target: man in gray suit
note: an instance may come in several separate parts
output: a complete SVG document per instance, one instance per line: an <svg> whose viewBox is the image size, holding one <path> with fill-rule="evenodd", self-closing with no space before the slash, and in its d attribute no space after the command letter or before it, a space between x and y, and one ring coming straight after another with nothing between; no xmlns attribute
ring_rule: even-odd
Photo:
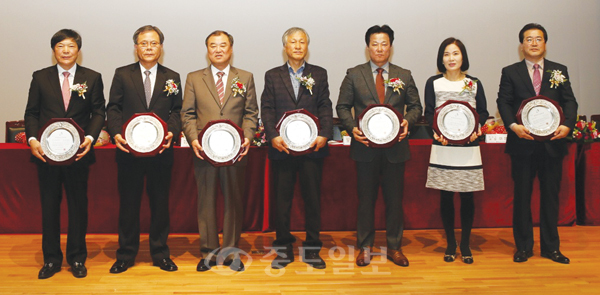
<svg viewBox="0 0 600 295"><path fill-rule="evenodd" d="M408 260L400 250L403 231L403 213L402 202L403 194L404 162L410 158L409 145L406 137L409 129L418 119L422 112L419 95L410 71L389 63L394 37L394 31L387 25L381 26L376 25L368 29L365 38L371 61L349 69L342 83L336 110L346 130L351 131L353 135L351 146L351 157L356 162L357 178L357 189L359 201L357 228L357 246L361 249L355 262L359 266L369 265L375 236L374 225L374 209L380 182L386 207L387 257L397 265L408 266ZM371 104L386 104L403 114L406 106L406 113L401 124L401 132L398 143L386 148L372 148L363 133L358 129L356 121L352 113L352 107L357 117ZM398 78L405 84L397 91L390 86L385 87L384 80Z"/></svg>
<svg viewBox="0 0 600 295"><path fill-rule="evenodd" d="M216 214L217 183L221 185L221 190L224 196L224 221L222 249L234 250L222 263L237 271L244 271L244 266L236 250L241 233L243 214L242 198L243 194L245 169L247 161L244 157L248 152L250 142L256 130L258 111L253 75L246 71L232 67L229 63L232 55L233 37L225 31L214 31L205 40L211 66L188 74L185 89L181 114L184 133L195 154L194 166L198 192L198 224L201 242L200 243L202 258L197 267L197 271L206 271L217 264L215 254L219 248L219 241ZM242 157L234 164L230 166L215 167L203 159L200 153L203 148L200 144L198 135L210 120L228 119L243 129L244 137ZM247 89L238 94L232 90L234 78Z"/></svg>

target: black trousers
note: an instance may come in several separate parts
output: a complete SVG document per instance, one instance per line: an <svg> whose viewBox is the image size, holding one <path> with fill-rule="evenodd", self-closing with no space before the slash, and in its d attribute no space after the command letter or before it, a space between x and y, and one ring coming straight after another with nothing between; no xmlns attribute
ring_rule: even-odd
<svg viewBox="0 0 600 295"><path fill-rule="evenodd" d="M320 202L323 158L310 158L305 155L291 157L281 160L271 160L272 167L275 174L276 200L276 239L272 245L276 247L284 247L289 251L296 240L290 232L290 214L294 193L295 186L297 177L299 176L301 192L304 201L306 240L302 243L306 251L319 251L322 246L322 243L319 238L321 226L321 211Z"/></svg>
<svg viewBox="0 0 600 295"><path fill-rule="evenodd" d="M533 227L531 209L531 197L534 178L538 176L540 187L540 241L541 251L552 251L559 250L560 246L559 234L557 229L559 208L559 197L560 183L562 176L562 156L556 157L551 157L546 151L543 145L538 146L532 155L511 155L512 169L512 175L514 182L513 223L513 233L517 251L528 251L533 249L534 240L533 235Z"/></svg>
<svg viewBox="0 0 600 295"><path fill-rule="evenodd" d="M356 162L357 176L357 187L359 202L357 217L357 246L360 248L373 246L375 236L374 223L375 204L378 196L379 186L381 186L383 196L385 204L386 224L386 237L388 249L396 250L400 248L403 234L403 210L402 201L403 197L404 177L405 166L404 162L400 163L390 163L385 154L382 152L377 154L372 162Z"/></svg>
<svg viewBox="0 0 600 295"><path fill-rule="evenodd" d="M166 149L163 154L153 157L143 157L137 158L117 150L117 154L118 174L118 188L120 196L119 217L119 248L116 255L118 260L134 261L139 249L140 239L140 212L141 200L145 183L151 214L151 219L149 233L149 242L151 258L155 261L170 257L170 252L167 243L170 223L169 212L169 192L173 159L172 151Z"/></svg>
<svg viewBox="0 0 600 295"><path fill-rule="evenodd" d="M45 263L51 263L62 264L63 258L60 243L60 209L62 198L62 190L64 186L68 208L68 231L66 252L67 263L71 265L76 262L85 263L87 257L86 238L88 215L88 203L87 194L89 166L84 159L67 166L53 166L36 160L37 165L42 213L42 250Z"/></svg>

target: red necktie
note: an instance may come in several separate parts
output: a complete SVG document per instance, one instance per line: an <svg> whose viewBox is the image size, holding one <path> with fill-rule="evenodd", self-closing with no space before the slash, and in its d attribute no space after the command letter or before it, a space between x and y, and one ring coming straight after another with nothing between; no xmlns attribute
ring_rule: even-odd
<svg viewBox="0 0 600 295"><path fill-rule="evenodd" d="M534 71L533 72L533 84L536 95L539 95L541 87L541 76L539 72L539 67L541 67L537 64L534 64L533 67Z"/></svg>
<svg viewBox="0 0 600 295"><path fill-rule="evenodd" d="M384 69L380 68L378 68L377 71L378 73L376 77L376 89L379 99L380 103L383 104L385 99L385 87L384 83L383 74Z"/></svg>
<svg viewBox="0 0 600 295"><path fill-rule="evenodd" d="M69 72L65 71L64 73L63 71L64 79L62 86L62 93L65 110L65 112L68 108L69 103L71 94L70 85L68 78L70 74Z"/></svg>
<svg viewBox="0 0 600 295"><path fill-rule="evenodd" d="M224 85L222 79L224 72L219 72L217 73L218 79L216 85L220 102L221 105L223 105L224 97Z"/></svg>

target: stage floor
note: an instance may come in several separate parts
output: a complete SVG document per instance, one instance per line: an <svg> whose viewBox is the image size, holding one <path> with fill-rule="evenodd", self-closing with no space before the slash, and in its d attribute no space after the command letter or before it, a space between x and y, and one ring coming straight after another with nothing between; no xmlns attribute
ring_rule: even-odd
<svg viewBox="0 0 600 295"><path fill-rule="evenodd" d="M148 235L142 236L141 248L135 266L121 274L110 274L108 270L115 259L115 252L118 246L116 234L92 234L87 237L89 255L87 263L88 277L81 279L74 279L65 261L62 270L50 279L38 280L37 274L43 263L40 234L0 235L0 294L113 294L117 293L138 294L234 294L249 293L262 294L271 293L294 294L444 294L468 293L483 294L597 294L600 289L600 251L600 227L559 227L562 252L571 259L571 265L562 265L539 256L539 229L535 229L536 240L535 255L527 262L519 264L512 262L514 246L511 228L473 229L471 245L475 261L472 265L463 264L459 258L453 263L445 263L442 258L445 248L442 230L406 230L402 247L410 262L410 267L403 268L379 257L375 258L370 266L359 268L354 263L355 232L322 232L324 247L320 254L328 264L324 271L313 270L299 260L296 247L296 261L281 271L269 269L272 257L264 247L271 246L275 233L243 233L240 247L247 253L245 259L246 272L236 273L221 265L205 273L195 272L199 258L199 235L187 234L172 234L169 239L173 261L179 266L179 272L167 273L152 265L148 249ZM385 246L385 232L376 232L376 246ZM304 233L294 233L298 239L304 239ZM63 234L63 252L67 238Z"/></svg>

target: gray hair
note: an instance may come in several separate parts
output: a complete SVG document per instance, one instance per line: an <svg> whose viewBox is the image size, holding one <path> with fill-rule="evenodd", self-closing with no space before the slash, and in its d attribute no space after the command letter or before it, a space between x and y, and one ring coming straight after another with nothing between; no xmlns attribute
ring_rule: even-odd
<svg viewBox="0 0 600 295"><path fill-rule="evenodd" d="M301 32L305 34L307 39L307 46L310 42L310 38L307 32L302 28L297 27L294 27L290 28L283 34L282 39L283 46L285 46L287 42L287 37L298 32Z"/></svg>

